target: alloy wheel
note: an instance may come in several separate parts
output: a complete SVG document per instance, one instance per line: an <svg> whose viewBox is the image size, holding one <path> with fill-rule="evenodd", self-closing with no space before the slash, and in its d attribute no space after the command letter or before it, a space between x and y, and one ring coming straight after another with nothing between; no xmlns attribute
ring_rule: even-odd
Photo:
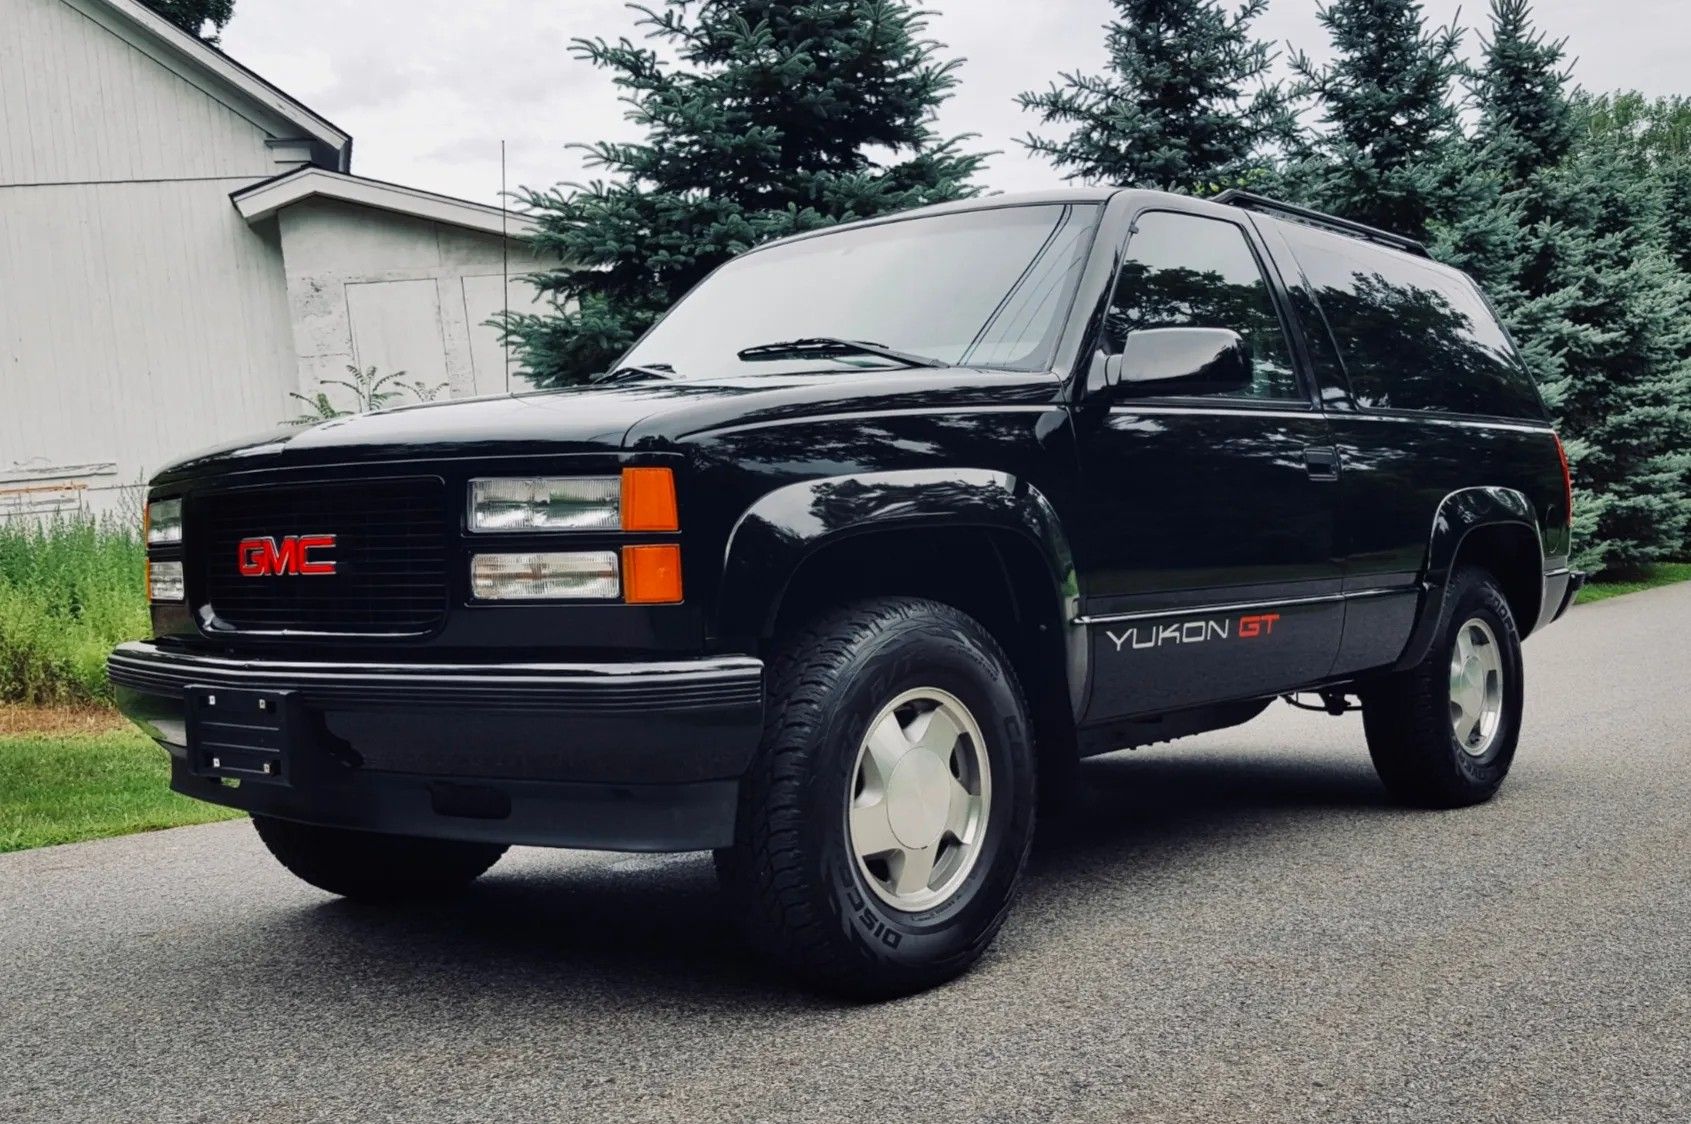
<svg viewBox="0 0 1691 1124"><path fill-rule="evenodd" d="M1474 758L1484 757L1491 748L1500 726L1504 703L1503 684L1504 667L1502 653L1492 628L1486 621L1476 617L1465 621L1457 631L1450 664L1450 716L1455 739L1464 752Z"/></svg>
<svg viewBox="0 0 1691 1124"><path fill-rule="evenodd" d="M966 706L952 694L925 686L902 693L885 706L870 724L852 772L847 811L848 839L859 870L872 892L884 903L905 913L934 909L951 898L973 870L981 854L990 809L991 775L982 730Z"/></svg>

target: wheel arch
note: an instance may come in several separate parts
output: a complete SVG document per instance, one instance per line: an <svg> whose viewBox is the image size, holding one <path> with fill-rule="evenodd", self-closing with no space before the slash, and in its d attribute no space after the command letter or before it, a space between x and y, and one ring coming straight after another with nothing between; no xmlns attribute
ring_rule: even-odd
<svg viewBox="0 0 1691 1124"><path fill-rule="evenodd" d="M1042 734L1072 743L1073 722L1084 700L1088 655L1083 634L1071 624L1079 611L1074 561L1060 519L1048 498L1029 482L1004 472L981 469L895 470L816 479L779 487L758 500L739 518L728 539L716 624L718 632L754 633L758 643L767 643L796 618L841 601L880 594L918 595L949 603L981 620L1005 649L1022 681Z"/></svg>
<svg viewBox="0 0 1691 1124"><path fill-rule="evenodd" d="M1451 576L1460 565L1478 565L1488 569L1496 578L1514 616L1520 636L1524 639L1537 625L1544 599L1543 544L1542 531L1531 502L1520 490L1498 486L1477 486L1452 491L1441 502L1433 519L1422 578L1423 606L1410 641L1396 667L1412 667L1427 655L1444 615L1446 594Z"/></svg>

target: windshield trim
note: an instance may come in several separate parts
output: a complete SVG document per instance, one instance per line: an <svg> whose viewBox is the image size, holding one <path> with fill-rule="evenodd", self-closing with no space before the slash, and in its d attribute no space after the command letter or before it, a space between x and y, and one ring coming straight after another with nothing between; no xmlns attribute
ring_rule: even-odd
<svg viewBox="0 0 1691 1124"><path fill-rule="evenodd" d="M1088 192L1076 192L1073 196L1055 192L1051 197L992 197L964 200L926 206L819 228L759 244L730 259L736 261L755 253L795 244L810 239L895 223L991 211L1031 207L1096 207L1101 212L1113 196L1123 188L1094 196Z"/></svg>

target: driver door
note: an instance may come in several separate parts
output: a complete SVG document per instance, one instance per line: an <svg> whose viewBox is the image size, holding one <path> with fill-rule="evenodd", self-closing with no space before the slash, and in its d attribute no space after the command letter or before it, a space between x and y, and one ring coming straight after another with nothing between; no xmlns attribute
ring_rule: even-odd
<svg viewBox="0 0 1691 1124"><path fill-rule="evenodd" d="M1086 516L1074 541L1093 665L1087 722L1163 712L1211 702L1260 696L1306 685L1330 672L1342 630L1341 563L1335 552L1338 456L1288 332L1284 296L1248 221L1160 208L1137 216L1103 324L1101 384L1089 386L1076 418ZM1139 381L1128 333L1155 328L1225 328L1240 334L1251 359L1248 384L1200 394L1195 380Z"/></svg>

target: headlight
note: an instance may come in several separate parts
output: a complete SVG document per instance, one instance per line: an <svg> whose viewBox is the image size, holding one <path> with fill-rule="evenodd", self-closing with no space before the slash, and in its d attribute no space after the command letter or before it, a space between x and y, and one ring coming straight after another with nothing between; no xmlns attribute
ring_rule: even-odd
<svg viewBox="0 0 1691 1124"><path fill-rule="evenodd" d="M473 532L637 531L642 532L669 532L679 530L673 473L668 467L630 467L613 476L490 478L471 481L469 529Z"/></svg>
<svg viewBox="0 0 1691 1124"><path fill-rule="evenodd" d="M150 503L147 508L146 531L146 541L148 545L176 544L182 541L182 506L180 498Z"/></svg>
<svg viewBox="0 0 1691 1124"><path fill-rule="evenodd" d="M185 597L185 591L183 563L179 561L152 561L147 565L147 578L149 597L151 601L182 601Z"/></svg>
<svg viewBox="0 0 1691 1124"><path fill-rule="evenodd" d="M561 553L480 554L473 557L471 571L473 596L480 600L538 599L616 599L620 593L618 554L612 550Z"/></svg>
<svg viewBox="0 0 1691 1124"><path fill-rule="evenodd" d="M523 531L617 530L620 526L620 478L610 477L552 477L476 480L472 482L470 525L472 531Z"/></svg>

